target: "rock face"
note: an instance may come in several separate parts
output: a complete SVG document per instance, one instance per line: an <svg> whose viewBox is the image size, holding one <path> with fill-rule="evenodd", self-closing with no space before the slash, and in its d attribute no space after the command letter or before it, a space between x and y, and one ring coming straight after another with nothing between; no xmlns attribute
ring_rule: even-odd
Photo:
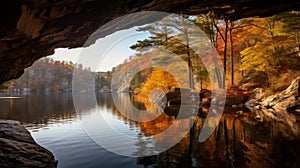
<svg viewBox="0 0 300 168"><path fill-rule="evenodd" d="M262 101L262 103L261 103L264 107L276 109L280 110L284 109L285 110L298 108L296 107L300 106L300 75L299 77L295 79L287 89L277 94L271 96Z"/></svg>
<svg viewBox="0 0 300 168"><path fill-rule="evenodd" d="M262 100L263 93L261 88L258 88L254 90L254 94L252 95L250 100L246 102L246 106L250 109L256 108L257 109L263 108L276 110L277 111L287 110L291 109L294 110L300 107L300 76L293 80L290 86L286 89L281 92L263 99Z"/></svg>
<svg viewBox="0 0 300 168"><path fill-rule="evenodd" d="M15 121L0 120L0 167L15 167L30 168L34 167L47 168L52 168L56 167L56 162L52 153L46 149L38 145L33 139L28 131L19 122Z"/></svg>
<svg viewBox="0 0 300 168"><path fill-rule="evenodd" d="M268 16L285 11L298 10L300 7L300 2L295 0L275 1L247 0L240 0L236 1L228 0L217 1L205 0L198 1L188 0L179 0L175 1L167 0L145 0L141 1L131 0L118 1L104 0L79 0L41 1L28 0L24 1L12 0L2 0L0 7L0 83L20 76L25 68L31 66L33 62L42 57L53 54L55 48L60 48L64 47L73 48L82 46L90 35L101 26L115 18L134 12L145 11L161 11L175 13L181 13L194 15L204 13L212 12L219 18L235 19L254 16ZM139 24L145 24L147 20L145 16L128 20L126 24L118 25L118 22L108 27L102 32L97 35L100 38L119 30L128 28L136 25L136 21L140 21ZM94 41L89 42L91 45Z"/></svg>
<svg viewBox="0 0 300 168"><path fill-rule="evenodd" d="M268 86L269 84L268 79L268 75L264 72L250 71L247 75L242 78L242 79L239 83L239 88L243 90L248 90L246 91L252 90L256 88L264 88Z"/></svg>
<svg viewBox="0 0 300 168"><path fill-rule="evenodd" d="M296 123L296 117L288 112L289 110L298 111L296 110L300 108L300 76L293 80L290 86L286 89L281 92L263 99L263 94L262 89L256 89L250 100L248 100L245 104L246 107L256 114L256 118L260 119L262 122L263 118L270 119L275 119L279 121L281 121L289 125L294 132L299 132L298 128L295 123Z"/></svg>

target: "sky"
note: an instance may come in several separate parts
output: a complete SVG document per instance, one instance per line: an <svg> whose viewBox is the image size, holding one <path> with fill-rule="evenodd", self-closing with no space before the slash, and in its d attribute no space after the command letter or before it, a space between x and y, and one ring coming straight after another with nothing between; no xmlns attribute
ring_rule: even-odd
<svg viewBox="0 0 300 168"><path fill-rule="evenodd" d="M109 71L114 67L121 63L130 56L134 55L135 51L130 49L129 47L134 44L139 40L143 40L151 35L147 32L140 32L136 31L137 27L132 27L132 28L116 32L101 39L98 39L95 44L85 48L74 48L76 49L59 48L55 49L55 53L49 57L54 60L63 61L71 61L74 63L81 63L85 68L90 67L92 71L98 71L105 72Z"/></svg>

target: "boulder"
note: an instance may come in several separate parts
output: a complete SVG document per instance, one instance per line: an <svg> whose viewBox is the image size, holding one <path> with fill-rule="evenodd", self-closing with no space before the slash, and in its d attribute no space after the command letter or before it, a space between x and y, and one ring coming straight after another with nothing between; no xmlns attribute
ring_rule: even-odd
<svg viewBox="0 0 300 168"><path fill-rule="evenodd" d="M256 88L264 88L268 86L269 86L269 81L268 76L265 72L257 71L250 71L247 75L243 77L241 81L239 83L239 88L242 90L248 90L246 91L252 90Z"/></svg>
<svg viewBox="0 0 300 168"><path fill-rule="evenodd" d="M206 101L208 102L211 101L211 96L212 94L210 90L206 89L202 89L199 94L200 100L201 102Z"/></svg>
<svg viewBox="0 0 300 168"><path fill-rule="evenodd" d="M37 144L33 139L28 131L19 122L15 121L4 120L0 120L0 167L15 167L30 168L34 167L45 168L52 168L56 167L56 162L52 153L46 149Z"/></svg>
<svg viewBox="0 0 300 168"><path fill-rule="evenodd" d="M271 96L270 96L261 102L262 106L269 108L278 109L278 110L285 109L285 110L295 108L299 106L300 104L299 93L300 95L300 76L293 80L290 86L286 89L281 92Z"/></svg>
<svg viewBox="0 0 300 168"><path fill-rule="evenodd" d="M174 91L173 91L166 93L167 104L168 106L171 105L194 105L198 103L199 101L199 97L198 93L197 93L190 89L184 88L175 88Z"/></svg>
<svg viewBox="0 0 300 168"><path fill-rule="evenodd" d="M181 93L180 88L175 88L175 90L167 93L166 96L168 106L173 105L180 105L181 103ZM190 90L186 89L185 88L185 92L191 93L190 92Z"/></svg>

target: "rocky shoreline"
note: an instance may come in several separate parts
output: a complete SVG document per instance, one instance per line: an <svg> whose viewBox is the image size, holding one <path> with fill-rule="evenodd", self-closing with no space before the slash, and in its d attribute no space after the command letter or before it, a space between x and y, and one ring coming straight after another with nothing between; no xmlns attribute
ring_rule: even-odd
<svg viewBox="0 0 300 168"><path fill-rule="evenodd" d="M256 88L253 92L250 99L245 103L245 106L252 111L262 110L273 111L279 113L283 111L295 110L299 109L300 105L300 76L299 76L291 82L290 86L286 89L280 92L270 96L266 97L264 97L264 92L262 88Z"/></svg>
<svg viewBox="0 0 300 168"><path fill-rule="evenodd" d="M244 104L251 112L255 113L255 117L258 121L271 120L276 120L287 124L293 132L297 134L299 133L299 129L296 123L297 121L297 117L300 113L299 114L300 104L300 76L291 82L290 86L284 90L280 92L270 96L264 96L264 92L262 88L257 88L253 90L253 93L248 101Z"/></svg>
<svg viewBox="0 0 300 168"><path fill-rule="evenodd" d="M54 168L57 166L57 162L56 162L53 154L48 150L42 147L35 142L30 133L26 128L17 121L7 120L0 120L0 167L6 167L31 168L35 167L42 168Z"/></svg>
<svg viewBox="0 0 300 168"><path fill-rule="evenodd" d="M297 122L300 115L300 76L293 80L289 86L284 90L278 93L273 94L269 96L265 95L265 90L268 86L267 82L268 80L263 73L254 72L250 72L248 76L247 74L240 83L239 86L233 86L227 90L226 99L224 103L226 107L231 107L236 114L243 113L240 109L247 108L256 120L262 122L267 122L273 120L279 121L284 123L289 126L292 131L296 134L300 133ZM174 105L184 104L188 104L191 102L180 99L180 93L179 88L173 92L167 93L166 96L167 102L167 106ZM199 93L200 101L200 107L206 106L210 106L211 102L214 101L211 97L211 91L204 89ZM183 94L194 95L190 90L183 90Z"/></svg>

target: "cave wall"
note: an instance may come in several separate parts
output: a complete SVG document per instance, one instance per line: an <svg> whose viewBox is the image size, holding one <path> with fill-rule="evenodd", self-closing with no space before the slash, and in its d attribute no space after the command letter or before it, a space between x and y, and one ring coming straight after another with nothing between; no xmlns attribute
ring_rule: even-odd
<svg viewBox="0 0 300 168"><path fill-rule="evenodd" d="M53 54L55 48L73 48L82 46L89 36L102 25L118 17L135 12L144 11L161 11L173 13L181 13L193 15L200 14L204 14L213 11L217 17L235 20L241 18L256 16L263 17L286 11L296 10L300 10L300 2L293 0L196 0L39 0L2 0L0 7L0 83L19 77L23 72L25 68L30 66L33 62L42 57ZM135 23L129 21L127 25L115 25L98 35L99 38L105 36L121 29L129 28Z"/></svg>

